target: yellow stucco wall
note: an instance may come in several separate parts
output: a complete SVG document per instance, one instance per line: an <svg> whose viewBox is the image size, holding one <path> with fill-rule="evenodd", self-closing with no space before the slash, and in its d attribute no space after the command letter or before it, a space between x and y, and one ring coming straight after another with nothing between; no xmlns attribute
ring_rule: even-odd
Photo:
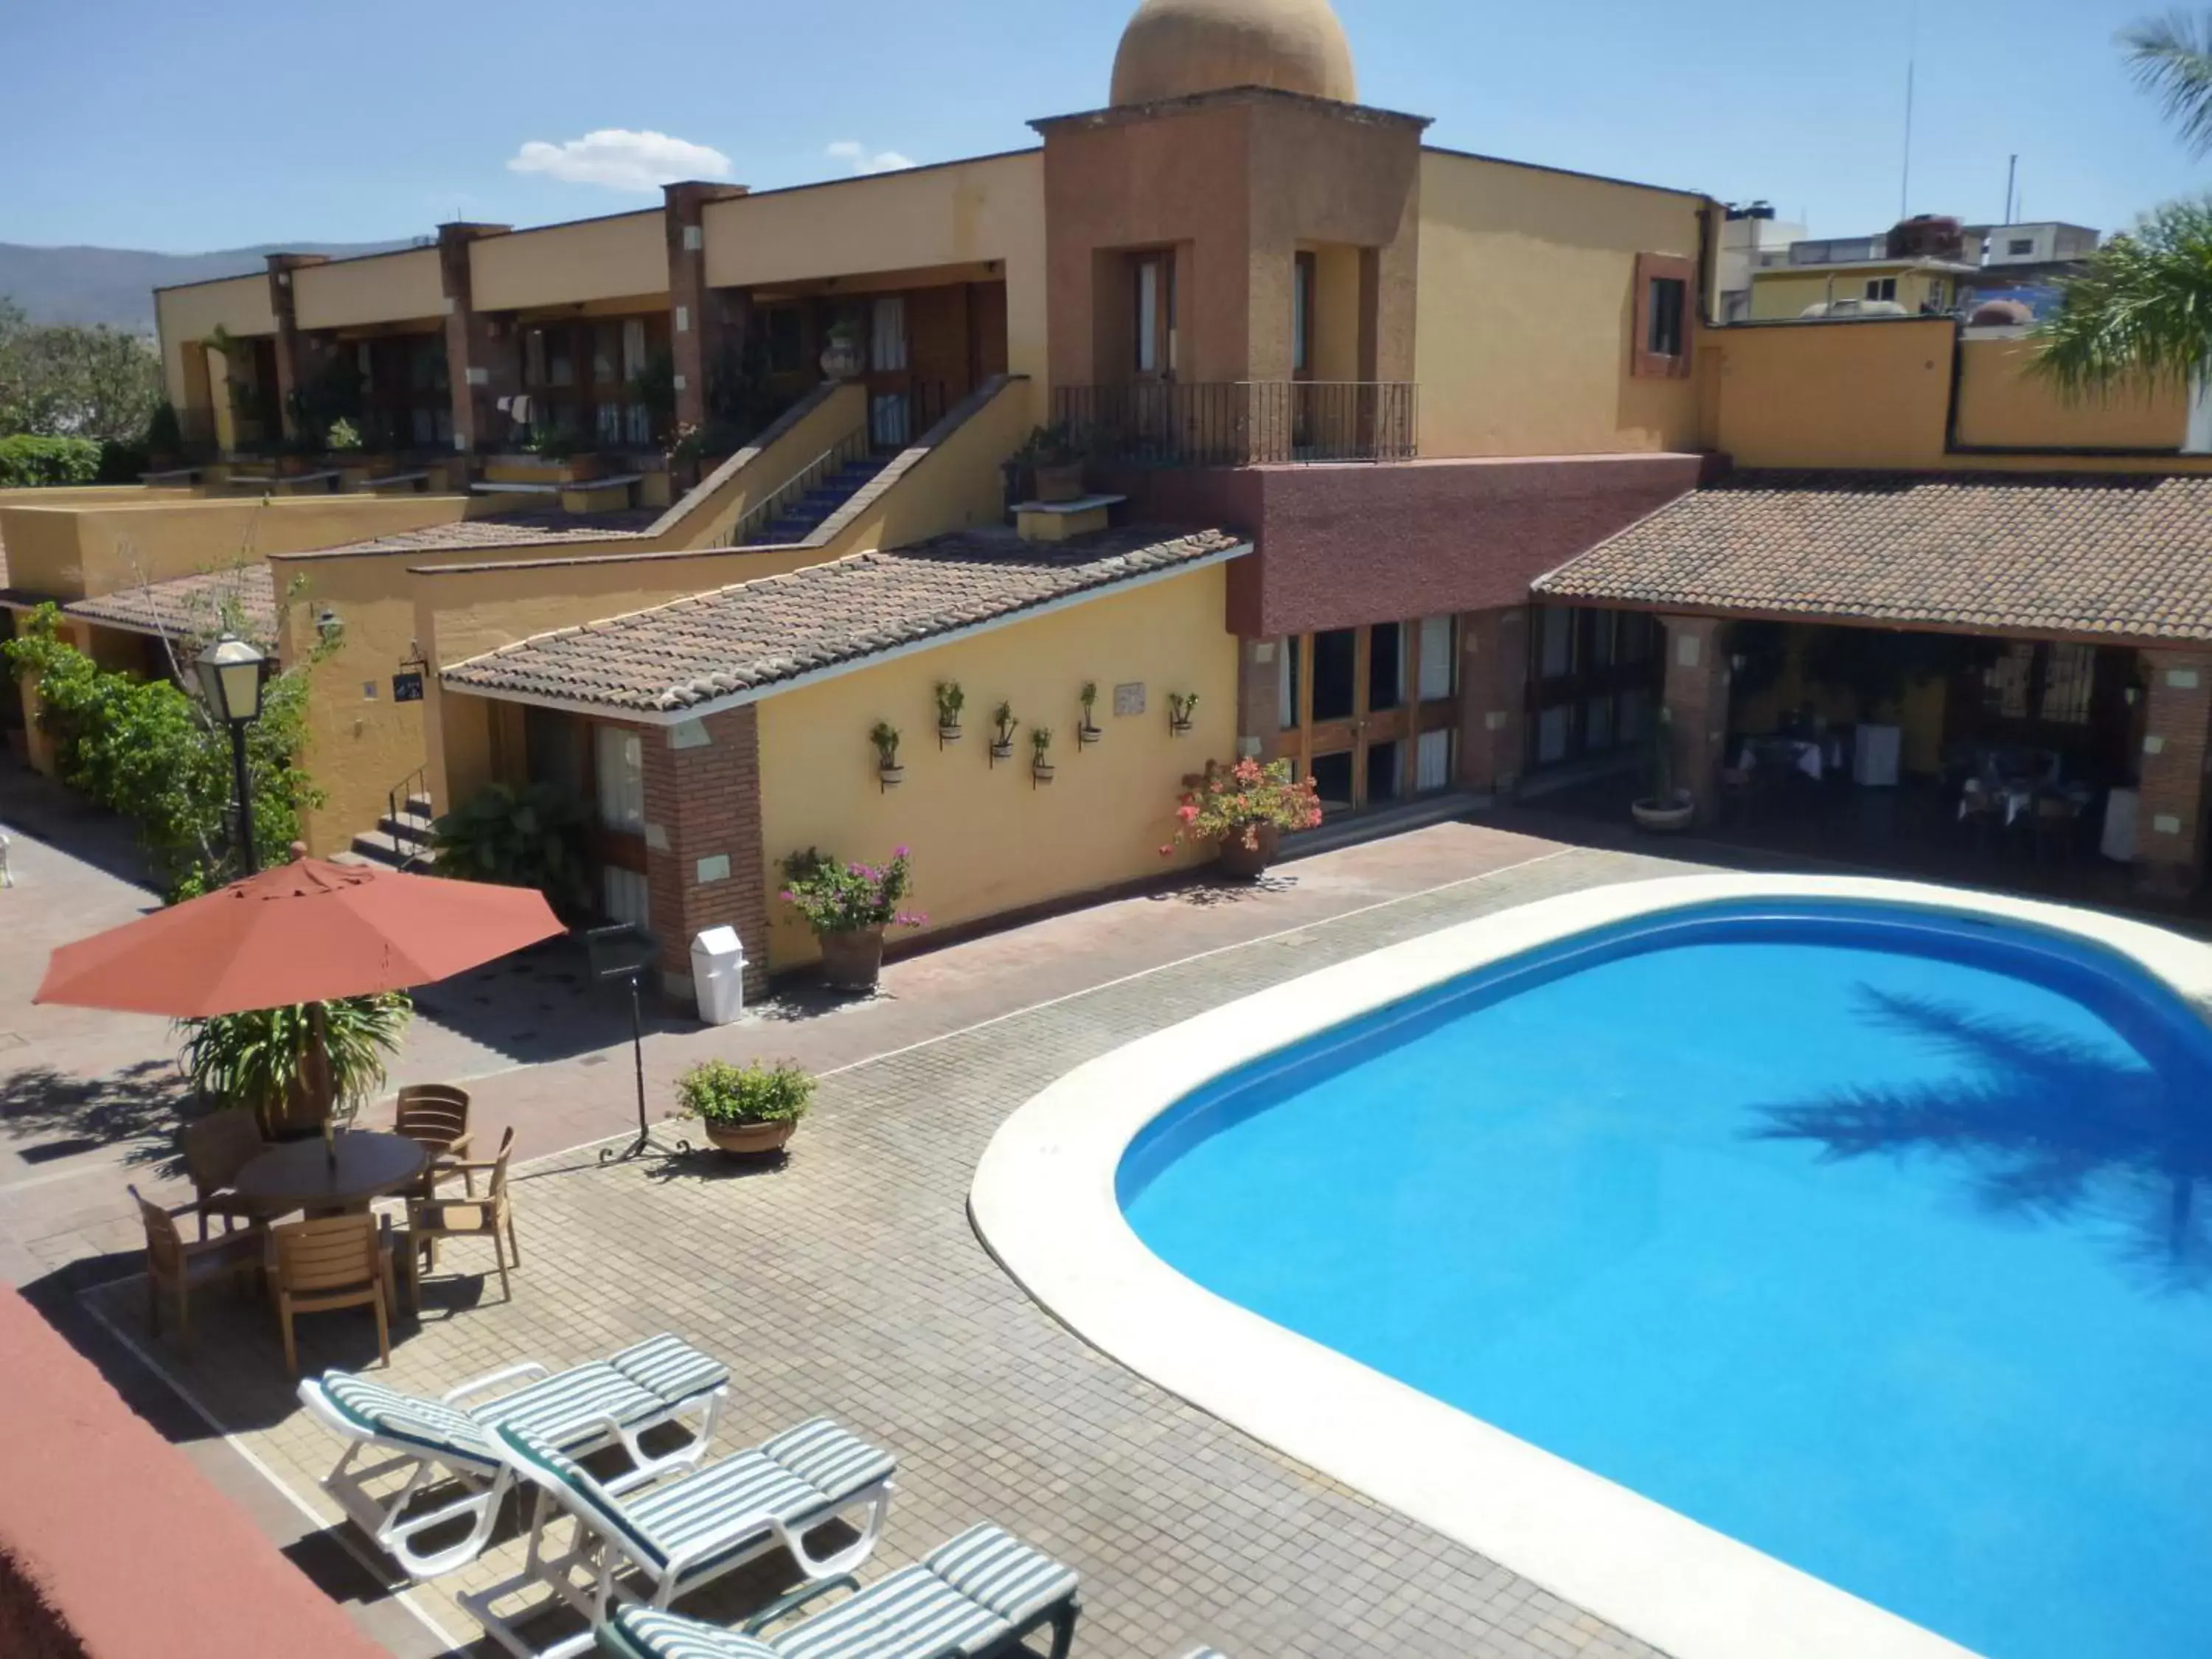
<svg viewBox="0 0 2212 1659"><path fill-rule="evenodd" d="M199 499L121 507L0 507L0 544L7 547L11 585L45 596L76 599L274 554L331 546L515 509L511 502L459 496L314 497Z"/></svg>
<svg viewBox="0 0 2212 1659"><path fill-rule="evenodd" d="M666 294L668 281L665 215L655 210L481 238L470 243L472 302L477 311L497 311Z"/></svg>
<svg viewBox="0 0 2212 1659"><path fill-rule="evenodd" d="M160 290L155 293L157 331L161 343L166 396L180 409L191 402L183 353L189 343L204 339L219 326L237 337L274 334L276 324L265 273Z"/></svg>
<svg viewBox="0 0 2212 1659"><path fill-rule="evenodd" d="M1236 642L1224 629L1224 570L1216 567L1069 609L768 699L758 706L765 884L777 891L781 857L810 845L849 859L881 860L902 843L914 851L917 885L913 904L939 928L1146 876L1170 866L1158 850L1170 837L1183 779L1212 759L1235 758ZM813 939L786 905L771 902L770 967L781 969L814 958ZM965 736L940 751L934 733L933 687L940 679L957 680L968 694ZM905 782L888 793L879 787L867 732L881 718L902 731ZM1021 723L1013 761L988 764L989 711L1005 698ZM1027 727L1033 722L1052 728L1056 780L1042 787L1031 784ZM1078 694L1085 679L1097 683L1101 744L1077 751ZM1194 732L1179 738L1168 732L1165 700L1170 690L1200 694ZM1147 712L1122 719L1111 714L1115 685L1143 684Z"/></svg>
<svg viewBox="0 0 2212 1659"><path fill-rule="evenodd" d="M2028 372L2038 347L2032 339L1983 338L1963 342L1955 436L1962 445L1995 445L2177 449L2186 435L2186 395L2179 385L2138 383L2069 403L2045 381Z"/></svg>
<svg viewBox="0 0 2212 1659"><path fill-rule="evenodd" d="M1630 374L1638 252L1699 257L1702 198L1427 150L1422 155L1416 357L1420 452L1426 457L1674 451L1696 447L1699 410L1694 378L1639 379Z"/></svg>
<svg viewBox="0 0 2212 1659"><path fill-rule="evenodd" d="M1031 376L1032 397L1042 399L1047 379L1044 210L1042 151L1033 151L728 199L707 204L702 216L707 278L710 287L755 288L831 277L998 261L1006 280L1009 372Z"/></svg>
<svg viewBox="0 0 2212 1659"><path fill-rule="evenodd" d="M1800 318L1807 307L1835 300L1865 300L1868 282L1893 276L1897 279L1896 303L1914 313L1930 297L1932 287L1939 280L1945 285L1944 306L1954 302L1959 282L1972 280L1957 273L1933 272L1905 262L1892 264L1845 267L1781 267L1753 272L1751 317L1753 320L1778 320Z"/></svg>
<svg viewBox="0 0 2212 1659"><path fill-rule="evenodd" d="M445 311L439 255L433 246L299 268L293 273L295 315L301 329L316 330L441 317Z"/></svg>

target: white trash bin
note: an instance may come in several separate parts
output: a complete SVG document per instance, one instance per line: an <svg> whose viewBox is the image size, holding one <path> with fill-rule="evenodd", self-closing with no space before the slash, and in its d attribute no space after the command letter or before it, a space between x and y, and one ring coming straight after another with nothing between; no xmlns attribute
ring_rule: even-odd
<svg viewBox="0 0 2212 1659"><path fill-rule="evenodd" d="M723 925L702 931L691 945L691 966L700 1020L710 1025L725 1025L736 1022L743 1013L742 975L746 957L735 928Z"/></svg>

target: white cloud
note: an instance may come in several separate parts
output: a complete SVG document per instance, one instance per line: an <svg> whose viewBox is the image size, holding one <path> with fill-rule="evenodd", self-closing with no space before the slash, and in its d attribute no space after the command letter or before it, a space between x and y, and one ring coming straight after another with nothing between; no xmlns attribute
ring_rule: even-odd
<svg viewBox="0 0 2212 1659"><path fill-rule="evenodd" d="M525 143L507 166L518 173L541 173L565 182L592 184L622 191L651 192L665 184L685 179L726 178L731 169L731 158L713 149L659 132L606 129L557 144L535 140Z"/></svg>
<svg viewBox="0 0 2212 1659"><path fill-rule="evenodd" d="M866 146L856 141L831 142L826 148L826 153L830 158L846 162L855 175L868 175L910 168L919 164L914 159L895 150L870 151Z"/></svg>

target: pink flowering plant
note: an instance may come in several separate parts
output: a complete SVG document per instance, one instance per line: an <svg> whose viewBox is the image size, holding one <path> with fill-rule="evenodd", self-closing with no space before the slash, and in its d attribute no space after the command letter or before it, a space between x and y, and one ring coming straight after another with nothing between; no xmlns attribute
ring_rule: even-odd
<svg viewBox="0 0 2212 1659"><path fill-rule="evenodd" d="M1199 786L1182 795L1174 840L1159 850L1169 855L1177 843L1225 842L1234 836L1247 849L1258 850L1262 828L1296 831L1318 826L1322 816L1313 779L1297 777L1289 759L1280 759L1264 764L1248 757L1225 768L1212 763Z"/></svg>
<svg viewBox="0 0 2212 1659"><path fill-rule="evenodd" d="M789 855L781 863L786 885L780 897L797 909L817 934L837 934L889 927L921 927L927 922L925 915L902 910L902 902L912 890L910 849L901 845L887 865L878 866L839 860L812 848Z"/></svg>

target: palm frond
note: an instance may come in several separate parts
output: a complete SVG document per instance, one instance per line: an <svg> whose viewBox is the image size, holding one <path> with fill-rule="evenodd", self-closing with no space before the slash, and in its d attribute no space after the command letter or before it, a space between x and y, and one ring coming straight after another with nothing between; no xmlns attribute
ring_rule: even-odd
<svg viewBox="0 0 2212 1659"><path fill-rule="evenodd" d="M2212 153L2212 12L2197 17L2179 9L2165 18L2148 21L2124 31L2119 39L2137 84L2157 99L2194 155Z"/></svg>
<svg viewBox="0 0 2212 1659"><path fill-rule="evenodd" d="M2169 204L2090 256L2081 274L2060 283L2060 305L2036 330L2040 347L2030 367L2069 399L2108 392L2123 381L2184 386L2212 361L2212 200Z"/></svg>

